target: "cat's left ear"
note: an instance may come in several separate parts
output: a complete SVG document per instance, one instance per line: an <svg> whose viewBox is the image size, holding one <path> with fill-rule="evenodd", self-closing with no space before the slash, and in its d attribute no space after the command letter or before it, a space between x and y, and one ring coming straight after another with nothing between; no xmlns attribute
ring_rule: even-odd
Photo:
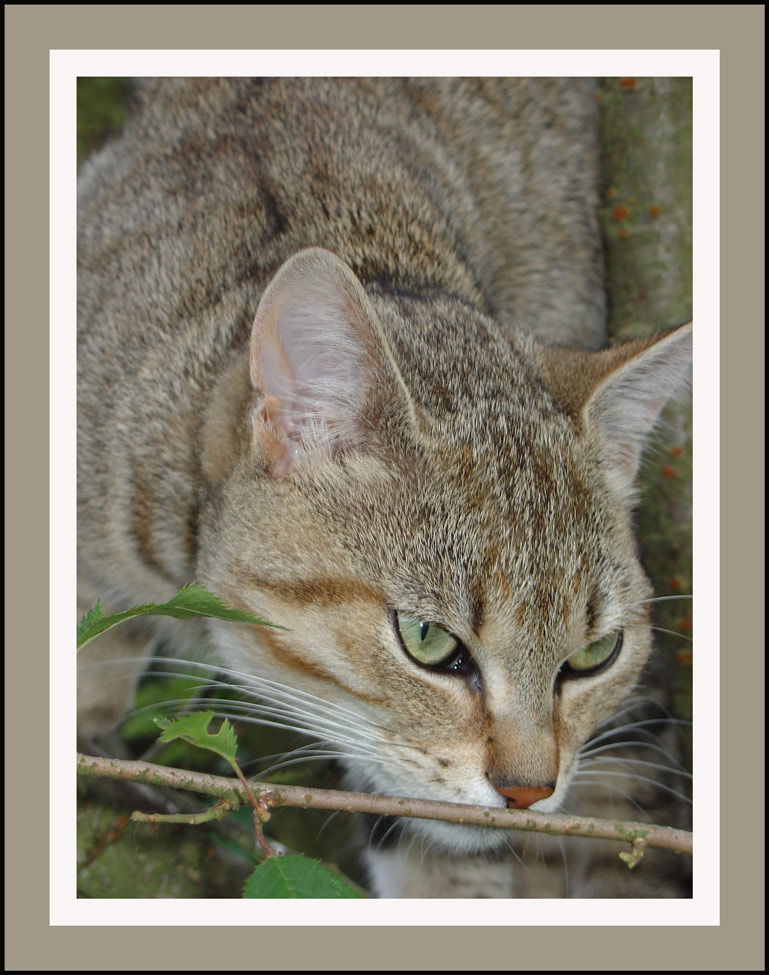
<svg viewBox="0 0 769 975"><path fill-rule="evenodd" d="M688 383L690 377L692 350L692 322L673 330L596 353L567 352L563 350L547 349L544 356L547 385L580 421L586 436L597 439L608 469L620 490L632 491L644 445L666 402Z"/></svg>
<svg viewBox="0 0 769 975"><path fill-rule="evenodd" d="M363 445L374 434L385 410L408 408L409 398L363 287L351 269L337 256L318 247L298 252L280 268L260 300L252 330L250 352L251 381L261 395L253 414L254 438L272 477L279 478L300 467L315 448L330 452Z"/></svg>

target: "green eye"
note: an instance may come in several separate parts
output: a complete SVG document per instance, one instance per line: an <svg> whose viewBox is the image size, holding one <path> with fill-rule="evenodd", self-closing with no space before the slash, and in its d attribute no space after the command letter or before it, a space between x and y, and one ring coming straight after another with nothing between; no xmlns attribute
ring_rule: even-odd
<svg viewBox="0 0 769 975"><path fill-rule="evenodd" d="M566 663L571 671L578 675L586 674L593 671L606 664L618 653L622 643L622 630L612 633L582 648L568 658Z"/></svg>
<svg viewBox="0 0 769 975"><path fill-rule="evenodd" d="M424 622L413 616L396 614L397 627L404 648L418 663L428 666L438 666L448 664L459 650L463 649L461 642L454 636L435 624Z"/></svg>

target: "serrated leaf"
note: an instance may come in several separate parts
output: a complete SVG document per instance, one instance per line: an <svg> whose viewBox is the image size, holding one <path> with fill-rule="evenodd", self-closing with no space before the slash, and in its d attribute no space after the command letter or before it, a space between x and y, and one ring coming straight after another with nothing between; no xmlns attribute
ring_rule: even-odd
<svg viewBox="0 0 769 975"><path fill-rule="evenodd" d="M180 738L194 745L211 751L226 759L232 766L236 767L237 736L226 717L216 734L211 734L207 729L215 715L213 711L198 712L175 719L157 717L153 720L163 730L158 741L167 742Z"/></svg>
<svg viewBox="0 0 769 975"><path fill-rule="evenodd" d="M230 621L264 625L282 629L286 628L267 621L246 611L229 607L217 596L201 585L188 585L182 587L177 594L166 602L136 606L126 611L104 617L100 601L82 617L77 629L77 649L79 650L97 636L114 626L129 619L140 616L157 615L185 619L200 617L216 618Z"/></svg>
<svg viewBox="0 0 769 975"><path fill-rule="evenodd" d="M103 617L103 609L100 599L96 605L89 609L84 615L80 621L77 628L77 643L79 647L84 636L90 629L94 628Z"/></svg>
<svg viewBox="0 0 769 975"><path fill-rule="evenodd" d="M243 898L295 898L306 899L329 898L358 898L362 895L327 867L318 861L309 859L300 854L270 857L257 866L244 885Z"/></svg>

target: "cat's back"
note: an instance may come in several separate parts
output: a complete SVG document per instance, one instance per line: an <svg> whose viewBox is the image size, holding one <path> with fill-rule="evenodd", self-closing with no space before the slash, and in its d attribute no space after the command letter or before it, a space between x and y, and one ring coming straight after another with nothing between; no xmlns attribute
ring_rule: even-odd
<svg viewBox="0 0 769 975"><path fill-rule="evenodd" d="M584 79L161 79L140 84L124 135L86 165L80 179L79 215L82 324L93 328L89 299L118 297L122 305L145 310L150 303L164 335L209 303L241 286L258 295L273 272L298 249L319 245L340 255L365 283L389 278L405 286L453 287L501 320L553 341L592 346L603 344L604 314L599 230L596 219L598 176L596 108L592 84Z"/></svg>

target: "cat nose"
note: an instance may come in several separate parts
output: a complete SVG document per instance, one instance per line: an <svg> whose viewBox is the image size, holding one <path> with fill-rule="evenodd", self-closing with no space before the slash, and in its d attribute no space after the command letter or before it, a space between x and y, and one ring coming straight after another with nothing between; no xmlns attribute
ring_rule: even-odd
<svg viewBox="0 0 769 975"><path fill-rule="evenodd" d="M537 801L549 797L554 792L554 788L549 786L513 786L509 787L495 786L496 790L507 799L507 807L521 809L526 808Z"/></svg>

